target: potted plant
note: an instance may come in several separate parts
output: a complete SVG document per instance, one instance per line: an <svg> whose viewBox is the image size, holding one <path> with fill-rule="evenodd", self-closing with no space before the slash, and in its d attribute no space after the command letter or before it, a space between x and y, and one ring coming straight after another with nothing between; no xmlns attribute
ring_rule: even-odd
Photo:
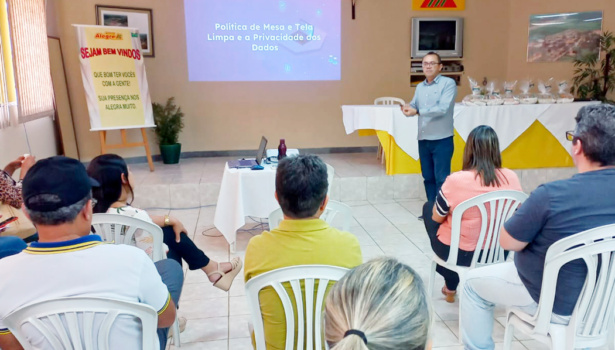
<svg viewBox="0 0 615 350"><path fill-rule="evenodd" d="M178 141L179 132L183 129L184 125L183 120L184 115L180 108L175 105L174 101L174 97L169 98L164 106L158 103L153 103L153 110L154 120L156 125L155 132L159 143L161 156L164 164L175 164L179 162L181 150L181 145Z"/></svg>
<svg viewBox="0 0 615 350"><path fill-rule="evenodd" d="M600 53L589 54L579 59L574 60L575 71L574 72L572 94L576 93L578 98L584 100L597 100L610 103L615 103L613 100L609 100L607 95L615 89L615 38L612 33L607 31L602 34L599 41L600 47Z"/></svg>

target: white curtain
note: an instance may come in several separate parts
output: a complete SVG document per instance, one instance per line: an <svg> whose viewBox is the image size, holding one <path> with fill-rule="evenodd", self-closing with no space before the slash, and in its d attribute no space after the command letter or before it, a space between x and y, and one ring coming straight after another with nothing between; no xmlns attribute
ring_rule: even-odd
<svg viewBox="0 0 615 350"><path fill-rule="evenodd" d="M17 94L17 99L19 110L19 121L23 123L35 119L54 115L54 99L53 88L51 79L46 27L46 21L45 0L8 0L9 18L9 24L11 35Z"/></svg>

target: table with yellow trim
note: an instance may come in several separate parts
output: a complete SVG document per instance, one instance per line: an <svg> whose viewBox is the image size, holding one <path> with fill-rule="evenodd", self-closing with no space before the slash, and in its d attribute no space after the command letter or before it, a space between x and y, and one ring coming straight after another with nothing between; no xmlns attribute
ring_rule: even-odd
<svg viewBox="0 0 615 350"><path fill-rule="evenodd" d="M565 131L574 129L576 123L574 118L581 107L598 102L577 102L565 104L505 105L497 106L467 106L456 104L454 110L454 139L455 149L452 160L451 168L452 172L461 170L463 153L467 136L473 128L479 125L490 125L499 136L503 166L512 169L520 169L554 167L572 167L573 163L569 153L569 142L565 137ZM342 105L344 127L348 135L358 130L359 135L371 135L376 134L385 152L387 175L420 173L417 136L418 130L418 118L404 116L399 106L367 105Z"/></svg>

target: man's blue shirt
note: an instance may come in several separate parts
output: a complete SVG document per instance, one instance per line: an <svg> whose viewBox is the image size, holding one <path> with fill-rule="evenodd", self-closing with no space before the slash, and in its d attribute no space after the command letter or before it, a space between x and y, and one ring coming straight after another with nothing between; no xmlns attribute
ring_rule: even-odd
<svg viewBox="0 0 615 350"><path fill-rule="evenodd" d="M457 94L457 87L455 81L450 78L439 75L429 84L426 80L418 85L412 100L409 105L419 112L418 121L418 140L438 140L453 136L453 116L455 99Z"/></svg>

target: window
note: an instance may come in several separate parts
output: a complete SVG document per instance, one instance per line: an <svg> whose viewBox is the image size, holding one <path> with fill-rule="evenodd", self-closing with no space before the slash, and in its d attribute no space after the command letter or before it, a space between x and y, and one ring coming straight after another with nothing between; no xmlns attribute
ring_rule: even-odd
<svg viewBox="0 0 615 350"><path fill-rule="evenodd" d="M2 67L0 89L1 94L0 99L0 127L4 127L17 121L22 122L54 115L54 98L50 72L46 27L45 0L0 0L0 19L2 58Z"/></svg>

